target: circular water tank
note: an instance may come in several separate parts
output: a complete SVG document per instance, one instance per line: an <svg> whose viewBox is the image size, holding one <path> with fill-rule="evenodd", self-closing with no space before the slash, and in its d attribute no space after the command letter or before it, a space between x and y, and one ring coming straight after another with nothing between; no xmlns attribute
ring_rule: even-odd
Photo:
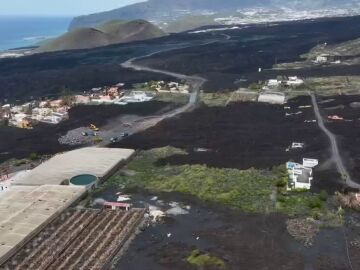
<svg viewBox="0 0 360 270"><path fill-rule="evenodd" d="M75 186L83 186L87 188L85 189L91 190L95 189L97 185L98 179L96 176L88 174L83 174L74 177L70 179L69 184Z"/></svg>

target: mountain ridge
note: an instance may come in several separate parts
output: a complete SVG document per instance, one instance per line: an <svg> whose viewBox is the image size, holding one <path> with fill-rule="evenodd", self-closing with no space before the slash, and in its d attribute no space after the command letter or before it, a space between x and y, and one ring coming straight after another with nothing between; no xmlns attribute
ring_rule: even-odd
<svg viewBox="0 0 360 270"><path fill-rule="evenodd" d="M181 18L187 15L200 15L208 13L235 12L239 9L254 8L286 8L308 10L326 8L345 8L355 6L359 7L360 0L343 0L340 4L338 0L319 0L315 1L311 0L228 0L224 1L214 0L149 0L149 1L137 3L113 10L81 16L74 18L70 24L69 29L75 29L81 27L92 27L96 25L104 23L110 20L117 19L131 20L138 19L144 19L159 25L167 23Z"/></svg>

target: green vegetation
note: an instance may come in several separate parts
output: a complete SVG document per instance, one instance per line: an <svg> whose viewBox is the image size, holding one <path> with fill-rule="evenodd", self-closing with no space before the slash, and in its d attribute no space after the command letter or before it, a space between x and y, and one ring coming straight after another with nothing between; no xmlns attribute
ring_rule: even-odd
<svg viewBox="0 0 360 270"><path fill-rule="evenodd" d="M225 265L224 261L217 257L209 255L210 254L203 254L198 250L193 250L190 256L186 258L186 261L191 264L197 266L198 269L203 269L208 266L214 267L217 269L225 269Z"/></svg>
<svg viewBox="0 0 360 270"><path fill-rule="evenodd" d="M139 188L146 189L155 192L179 192L192 195L206 202L217 203L236 209L248 212L259 213L266 213L279 212L284 213L290 216L299 216L312 217L317 215L320 218L328 216L331 211L326 202L324 191L319 195L306 191L297 192L299 191L290 192L286 190L287 174L285 166L278 166L269 171L262 171L254 169L243 170L220 168L210 168L204 165L188 165L176 166L166 165L160 166L158 161L174 154L186 155L187 153L179 149L168 147L141 152L128 164L126 170L134 172L130 174L117 174L108 181L106 185L124 187L129 190L135 190Z"/></svg>
<svg viewBox="0 0 360 270"><path fill-rule="evenodd" d="M206 105L210 107L214 106L219 107L224 107L228 105L230 103L238 102L251 101L256 100L257 96L257 92L252 93L246 92L248 93L243 93L240 91L222 91L224 92L208 93L201 93L200 98L201 101Z"/></svg>
<svg viewBox="0 0 360 270"><path fill-rule="evenodd" d="M31 153L28 158L29 160L34 161L39 159L39 155L36 153Z"/></svg>
<svg viewBox="0 0 360 270"><path fill-rule="evenodd" d="M253 169L242 171L235 169L227 169L209 168L203 165L161 166L155 166L156 160L175 154L187 154L179 149L167 147L165 148L155 149L148 151L141 152L128 164L127 169L137 173L132 176L117 175L108 181L109 184L115 184L124 185L128 188L138 187L148 189L155 192L170 192L175 191L195 196L204 201L224 204L230 207L244 210L250 212L264 212L271 211L273 207L271 196L273 188L273 183L277 180L273 175L267 176L263 175L260 171Z"/></svg>
<svg viewBox="0 0 360 270"><path fill-rule="evenodd" d="M320 200L325 202L326 200L327 202L328 196L328 195L326 191L324 190L322 190L319 195L319 198Z"/></svg>
<svg viewBox="0 0 360 270"><path fill-rule="evenodd" d="M262 84L258 83L251 83L248 87L249 90L257 91L261 90Z"/></svg>

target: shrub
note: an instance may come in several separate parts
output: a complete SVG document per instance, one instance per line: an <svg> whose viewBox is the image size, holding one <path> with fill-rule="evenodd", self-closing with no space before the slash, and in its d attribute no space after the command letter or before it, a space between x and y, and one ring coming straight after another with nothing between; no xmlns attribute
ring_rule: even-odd
<svg viewBox="0 0 360 270"><path fill-rule="evenodd" d="M328 197L328 195L326 191L324 190L322 190L318 196L321 201L327 201Z"/></svg>
<svg viewBox="0 0 360 270"><path fill-rule="evenodd" d="M260 85L256 83L251 83L248 87L249 89L254 90L260 90L261 89L261 85Z"/></svg>
<svg viewBox="0 0 360 270"><path fill-rule="evenodd" d="M275 184L277 188L278 187L279 188L286 187L287 183L288 183L287 179L281 179L277 180Z"/></svg>
<svg viewBox="0 0 360 270"><path fill-rule="evenodd" d="M29 159L33 161L40 159L39 158L38 154L36 153L32 153L29 155Z"/></svg>
<svg viewBox="0 0 360 270"><path fill-rule="evenodd" d="M308 202L308 206L313 209L316 208L321 208L322 206L322 201L318 198L311 198Z"/></svg>
<svg viewBox="0 0 360 270"><path fill-rule="evenodd" d="M186 261L191 264L196 266L200 269L204 269L206 267L215 267L218 269L225 269L225 265L224 261L219 258L212 256L208 254L203 254L198 250L194 250L189 257L186 258Z"/></svg>

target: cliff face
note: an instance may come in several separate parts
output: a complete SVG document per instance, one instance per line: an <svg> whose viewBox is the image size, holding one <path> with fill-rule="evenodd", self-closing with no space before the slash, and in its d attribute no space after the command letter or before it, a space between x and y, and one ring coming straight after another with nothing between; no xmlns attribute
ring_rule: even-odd
<svg viewBox="0 0 360 270"><path fill-rule="evenodd" d="M38 52L45 52L80 49L87 49L115 44L119 43L123 43L140 40L144 40L164 36L164 32L154 25L144 20L129 21L131 22L121 21L111 21L105 24L102 24L98 26L89 28L79 28L72 30L67 33L44 44L37 49Z"/></svg>
<svg viewBox="0 0 360 270"><path fill-rule="evenodd" d="M277 8L281 7L297 9L307 9L337 7L341 7L355 5L359 5L360 0L286 0L227 0L223 1L219 0L148 0L150 1L134 4L113 10L74 18L68 29L73 29L83 27L93 27L99 24L112 20L118 19L127 20L142 19L157 22L168 22L189 15L197 15L209 12L236 12L237 9L255 7L269 8L270 7Z"/></svg>

